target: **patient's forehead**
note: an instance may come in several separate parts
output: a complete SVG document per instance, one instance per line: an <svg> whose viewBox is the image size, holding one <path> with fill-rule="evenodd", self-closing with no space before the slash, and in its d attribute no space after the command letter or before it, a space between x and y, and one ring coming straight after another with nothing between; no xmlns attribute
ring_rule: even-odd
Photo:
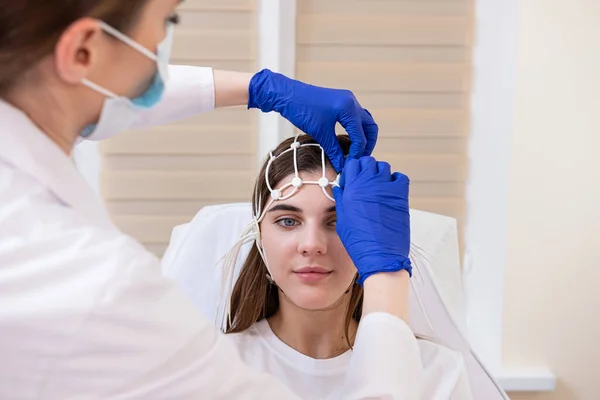
<svg viewBox="0 0 600 400"><path fill-rule="evenodd" d="M295 207L305 212L330 212L335 209L335 203L324 194L322 188L318 184L306 183L301 187L291 196L287 199L274 201L268 209L272 209L278 205L287 205ZM316 171L300 171L299 176L304 182L308 181L317 182L323 175L322 170ZM296 175L292 173L281 181L275 189L280 189L291 181ZM332 169L326 169L325 177L331 182L335 180L338 174ZM282 197L288 196L295 188L291 186L282 190ZM332 188L331 186L326 189L329 195L333 197Z"/></svg>
<svg viewBox="0 0 600 400"><path fill-rule="evenodd" d="M298 176L304 181L311 181L315 182L319 180L323 175L322 169L320 167L318 170L312 171L299 171ZM290 183L295 176L295 174L291 173L283 179L277 185L274 189L280 189L284 186ZM325 173L325 177L331 182L335 181L337 175L335 171L331 168L326 168ZM321 188L317 185L310 184L309 186L313 186L317 188ZM283 193L285 194L285 190Z"/></svg>

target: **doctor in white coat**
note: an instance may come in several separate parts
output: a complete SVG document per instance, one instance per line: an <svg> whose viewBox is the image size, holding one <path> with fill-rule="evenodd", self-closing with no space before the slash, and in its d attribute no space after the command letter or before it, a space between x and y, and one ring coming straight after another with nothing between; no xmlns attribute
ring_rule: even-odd
<svg viewBox="0 0 600 400"><path fill-rule="evenodd" d="M113 224L101 202L79 174L68 156L81 138L99 140L129 128L171 121L222 106L247 104L266 112L276 111L320 142L338 172L345 161L333 133L336 122L343 124L353 140L352 157L359 158L372 152L378 127L349 91L314 87L265 70L253 75L200 68L168 66L173 26L177 21L175 9L180 0L31 0L24 2L0 0L0 399L287 399L295 396L273 377L253 372L242 363L233 348L169 281L161 276L159 261L136 241L120 232ZM418 348L406 323L408 311L408 279L407 270L372 269L365 283L365 316L355 344L355 360L348 376L344 399L379 398L418 399L421 375ZM407 338L408 347L390 352L387 344L397 341L398 334Z"/></svg>

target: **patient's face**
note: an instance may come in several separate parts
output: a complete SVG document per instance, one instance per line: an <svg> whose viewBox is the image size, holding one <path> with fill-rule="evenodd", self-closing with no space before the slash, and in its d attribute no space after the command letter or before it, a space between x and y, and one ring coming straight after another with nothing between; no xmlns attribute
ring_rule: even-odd
<svg viewBox="0 0 600 400"><path fill-rule="evenodd" d="M261 223L261 235L266 258L273 277L279 287L294 304L305 309L315 310L327 307L339 300L351 283L356 273L356 269L336 233L336 220L335 203L325 196L320 186L312 184L304 184L290 199L274 201ZM321 172L316 173L299 173L302 180L317 181L321 176ZM336 173L332 170L326 173L330 181L335 179ZM283 180L279 187L290 181L293 175ZM289 193L285 189L283 195Z"/></svg>

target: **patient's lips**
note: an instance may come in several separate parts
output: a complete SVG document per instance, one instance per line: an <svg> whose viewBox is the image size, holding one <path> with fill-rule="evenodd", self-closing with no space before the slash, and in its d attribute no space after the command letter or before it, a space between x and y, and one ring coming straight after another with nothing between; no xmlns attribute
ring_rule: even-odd
<svg viewBox="0 0 600 400"><path fill-rule="evenodd" d="M307 266L293 270L294 274L301 280L308 283L314 282L318 282L328 278L333 271L327 268L319 266Z"/></svg>

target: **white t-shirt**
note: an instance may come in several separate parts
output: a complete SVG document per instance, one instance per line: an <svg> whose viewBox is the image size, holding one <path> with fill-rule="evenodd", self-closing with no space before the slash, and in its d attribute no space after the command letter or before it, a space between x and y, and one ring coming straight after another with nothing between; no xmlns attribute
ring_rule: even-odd
<svg viewBox="0 0 600 400"><path fill-rule="evenodd" d="M226 335L236 346L243 360L252 367L262 372L266 372L277 377L303 399L314 399L335 398L331 395L344 385L345 374L353 355L351 350L331 359L313 359L291 348L275 335L266 320L262 320L244 332ZM422 400L468 400L472 399L465 365L461 354L442 346L426 340L418 339L418 343L422 361L424 376ZM414 338L400 335L397 342L398 347L411 346ZM390 325L397 324L398 320L390 317ZM402 380L402 372L398 371L398 380ZM399 354L392 350L389 354Z"/></svg>

